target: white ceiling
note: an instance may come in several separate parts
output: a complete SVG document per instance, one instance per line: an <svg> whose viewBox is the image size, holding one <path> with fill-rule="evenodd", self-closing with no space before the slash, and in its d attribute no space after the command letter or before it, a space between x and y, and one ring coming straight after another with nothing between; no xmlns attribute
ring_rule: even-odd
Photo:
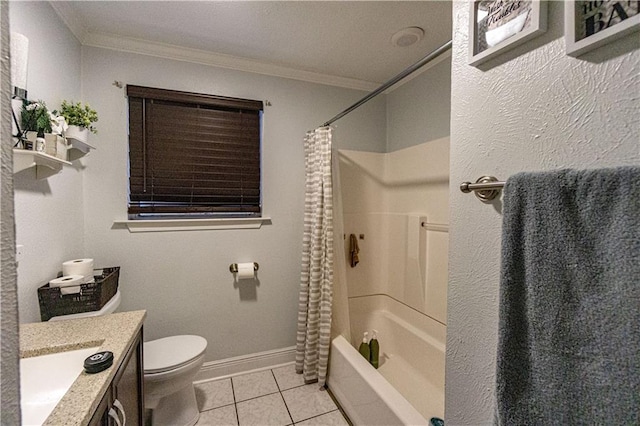
<svg viewBox="0 0 640 426"><path fill-rule="evenodd" d="M171 57L187 55L201 62L233 68L360 88L369 88L385 81L451 39L452 5L450 1L139 1L51 1L52 6L83 44ZM392 34L411 25L425 29L425 38L411 47L395 47L391 42Z"/></svg>

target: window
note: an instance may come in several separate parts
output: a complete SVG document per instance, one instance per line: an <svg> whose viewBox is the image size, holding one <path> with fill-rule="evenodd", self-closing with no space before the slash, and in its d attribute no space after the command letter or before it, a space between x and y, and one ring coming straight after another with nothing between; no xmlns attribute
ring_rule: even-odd
<svg viewBox="0 0 640 426"><path fill-rule="evenodd" d="M260 173L260 156L262 101L240 99L127 85L129 107L129 198L128 211L130 219L165 217L183 217L196 218L214 216L261 216Z"/></svg>

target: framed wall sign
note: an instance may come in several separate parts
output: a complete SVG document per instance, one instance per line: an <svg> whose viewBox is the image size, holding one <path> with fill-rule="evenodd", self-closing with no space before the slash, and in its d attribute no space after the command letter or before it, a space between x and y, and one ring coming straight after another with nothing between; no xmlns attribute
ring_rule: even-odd
<svg viewBox="0 0 640 426"><path fill-rule="evenodd" d="M581 1L567 0L565 4L565 31L566 53L571 56L578 56L588 51L613 41L629 33L640 29L640 1L617 0L601 1Z"/></svg>
<svg viewBox="0 0 640 426"><path fill-rule="evenodd" d="M545 32L547 25L547 18L546 1L542 0L474 0L471 3L470 28L469 64L475 66L505 51L523 43Z"/></svg>

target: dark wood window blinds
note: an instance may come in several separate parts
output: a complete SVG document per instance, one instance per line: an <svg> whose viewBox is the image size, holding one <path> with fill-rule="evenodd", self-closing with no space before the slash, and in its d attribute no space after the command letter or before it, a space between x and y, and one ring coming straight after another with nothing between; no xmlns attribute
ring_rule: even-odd
<svg viewBox="0 0 640 426"><path fill-rule="evenodd" d="M209 214L216 215L259 216L261 211L260 178L260 154L262 101L257 101L191 93L127 85L127 92L129 103L129 204L128 211L131 218L183 215L198 217Z"/></svg>

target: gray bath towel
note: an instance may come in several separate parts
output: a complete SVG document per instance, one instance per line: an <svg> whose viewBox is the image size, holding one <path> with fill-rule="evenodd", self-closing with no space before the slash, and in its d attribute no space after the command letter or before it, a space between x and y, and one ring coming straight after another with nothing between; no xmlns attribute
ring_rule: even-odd
<svg viewBox="0 0 640 426"><path fill-rule="evenodd" d="M522 173L512 176L506 183L504 195L499 334L496 379L496 423L503 425L638 425L640 406L640 166L580 171L568 170L540 173Z"/></svg>

